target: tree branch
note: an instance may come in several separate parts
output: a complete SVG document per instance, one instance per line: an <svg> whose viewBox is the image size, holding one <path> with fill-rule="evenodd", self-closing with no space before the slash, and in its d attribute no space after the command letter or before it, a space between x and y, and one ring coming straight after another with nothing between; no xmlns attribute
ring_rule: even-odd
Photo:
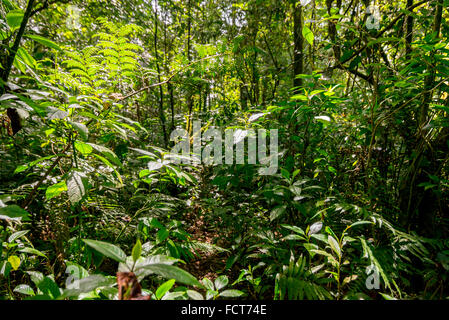
<svg viewBox="0 0 449 320"><path fill-rule="evenodd" d="M216 57L224 55L224 54L220 53L222 54L218 54L206 57L192 62L175 72L171 75L164 81L146 86L139 89L135 91L130 93L123 97L117 100L119 102L146 90L155 87L160 86L167 83L171 81L171 79L181 72L193 65L199 62L210 59Z"/></svg>

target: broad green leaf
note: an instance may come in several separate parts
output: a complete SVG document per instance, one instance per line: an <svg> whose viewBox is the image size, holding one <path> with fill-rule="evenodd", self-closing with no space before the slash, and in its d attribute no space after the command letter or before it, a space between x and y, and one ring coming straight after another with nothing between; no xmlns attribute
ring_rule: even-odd
<svg viewBox="0 0 449 320"><path fill-rule="evenodd" d="M61 50L61 48L54 42L48 39L41 36L36 35L32 35L26 34L24 36L29 38L47 47L58 50Z"/></svg>
<svg viewBox="0 0 449 320"><path fill-rule="evenodd" d="M91 146L97 151L99 152L111 162L115 164L120 167L122 165L116 154L112 151L106 147L99 145L91 143L87 143Z"/></svg>
<svg viewBox="0 0 449 320"><path fill-rule="evenodd" d="M44 276L41 272L35 271L25 271L30 277L32 282L37 286L39 285L39 283L43 281L44 277Z"/></svg>
<svg viewBox="0 0 449 320"><path fill-rule="evenodd" d="M87 140L88 136L88 129L85 124L69 121L67 122L70 123L74 129L78 132L80 136L83 140Z"/></svg>
<svg viewBox="0 0 449 320"><path fill-rule="evenodd" d="M190 298L194 300L204 300L204 298L201 294L196 291L192 290L186 290L187 294L189 297Z"/></svg>
<svg viewBox="0 0 449 320"><path fill-rule="evenodd" d="M162 168L163 164L162 162L158 161L152 161L148 163L148 170L151 171L157 170L161 168Z"/></svg>
<svg viewBox="0 0 449 320"><path fill-rule="evenodd" d="M307 26L303 26L302 33L303 36L306 41L311 45L313 45L314 37L314 35L312 31Z"/></svg>
<svg viewBox="0 0 449 320"><path fill-rule="evenodd" d="M389 295L384 293L380 293L381 296L386 300L397 300L397 299Z"/></svg>
<svg viewBox="0 0 449 320"><path fill-rule="evenodd" d="M156 235L156 240L157 238L158 243L160 243L167 239L169 235L169 231L164 227L159 230Z"/></svg>
<svg viewBox="0 0 449 320"><path fill-rule="evenodd" d="M159 300L172 288L175 283L175 280L173 279L167 281L158 287L155 294L157 299Z"/></svg>
<svg viewBox="0 0 449 320"><path fill-rule="evenodd" d="M16 286L13 291L19 293L26 295L33 296L35 295L35 293L33 289L28 285L26 284L21 284L17 286Z"/></svg>
<svg viewBox="0 0 449 320"><path fill-rule="evenodd" d="M29 230L21 230L23 231L18 231L14 233L8 238L8 242L11 243L15 241L15 240L20 238L29 232Z"/></svg>
<svg viewBox="0 0 449 320"><path fill-rule="evenodd" d="M338 242L335 238L330 235L328 237L328 242L331 248L338 256L339 257L341 257L341 249Z"/></svg>
<svg viewBox="0 0 449 320"><path fill-rule="evenodd" d="M83 181L86 178L84 174L80 172L76 171L72 171L72 172L67 180L67 190L70 202L74 204L78 203L82 199L86 192L85 187Z"/></svg>
<svg viewBox="0 0 449 320"><path fill-rule="evenodd" d="M13 32L19 28L23 19L24 14L23 10L21 10L15 9L17 10L12 10L7 13L6 15L6 19L7 23L11 30L11 32Z"/></svg>
<svg viewBox="0 0 449 320"><path fill-rule="evenodd" d="M29 213L20 207L16 205L11 205L4 207L0 208L0 220L24 221L28 221L32 220L29 217Z"/></svg>
<svg viewBox="0 0 449 320"><path fill-rule="evenodd" d="M284 205L280 206L279 206L273 209L270 214L270 220L272 221L278 218L286 212L286 206Z"/></svg>
<svg viewBox="0 0 449 320"><path fill-rule="evenodd" d="M11 264L6 260L4 260L0 262L0 275L4 277L8 277L10 273L11 269Z"/></svg>
<svg viewBox="0 0 449 320"><path fill-rule="evenodd" d="M213 298L219 294L219 292L215 290L207 290L206 295L206 299L209 300L213 299Z"/></svg>
<svg viewBox="0 0 449 320"><path fill-rule="evenodd" d="M294 100L306 101L308 100L307 96L306 96L302 94L297 94L295 95L294 95L289 99Z"/></svg>
<svg viewBox="0 0 449 320"><path fill-rule="evenodd" d="M105 256L110 258L118 262L125 262L126 260L126 254L118 247L112 244L105 242L94 240L87 239L83 239L84 242L91 247Z"/></svg>
<svg viewBox="0 0 449 320"><path fill-rule="evenodd" d="M179 291L175 292L170 292L163 296L164 297L160 300L185 300L185 292ZM194 299L193 297L192 299Z"/></svg>
<svg viewBox="0 0 449 320"><path fill-rule="evenodd" d="M30 247L26 247L21 249L18 251L25 253L37 255L42 257L47 258L45 254L44 254L38 250Z"/></svg>
<svg viewBox="0 0 449 320"><path fill-rule="evenodd" d="M292 235L288 235L282 238L284 240L305 240L305 237L295 234L290 234Z"/></svg>
<svg viewBox="0 0 449 320"><path fill-rule="evenodd" d="M202 278L204 279L201 281L205 288L209 290L214 290L215 288L213 283L210 279L206 278Z"/></svg>
<svg viewBox="0 0 449 320"><path fill-rule="evenodd" d="M92 146L86 143L79 141L75 141L74 145L77 150L84 155L86 155L90 154L93 150Z"/></svg>
<svg viewBox="0 0 449 320"><path fill-rule="evenodd" d="M105 158L97 154L93 154L93 156L94 156L100 160L109 167L113 170L116 176L118 181L119 181L121 185L123 185L123 181L120 174L109 161Z"/></svg>
<svg viewBox="0 0 449 320"><path fill-rule="evenodd" d="M214 282L216 291L217 290L220 290L224 288L228 285L229 281L228 277L224 275L221 275L223 276L219 276Z"/></svg>
<svg viewBox="0 0 449 320"><path fill-rule="evenodd" d="M27 65L32 68L35 68L36 66L36 62L34 58L22 47L20 47L17 52L16 58L22 59L20 60Z"/></svg>
<svg viewBox="0 0 449 320"><path fill-rule="evenodd" d="M109 286L113 285L116 281L114 279L108 278L101 275L95 274L97 275L91 275L87 277L80 279L75 280L73 283L69 284L62 294L62 297L68 297L77 296L83 293L87 293L92 291L100 287Z"/></svg>
<svg viewBox="0 0 449 320"><path fill-rule="evenodd" d="M311 252L325 256L334 261L336 261L334 257L329 253L323 250L313 249L312 248Z"/></svg>
<svg viewBox="0 0 449 320"><path fill-rule="evenodd" d="M322 229L323 225L324 224L320 221L315 223L310 226L308 234L309 236L317 233Z"/></svg>
<svg viewBox="0 0 449 320"><path fill-rule="evenodd" d="M304 248L308 251L311 256L313 257L315 254L314 250L318 250L318 245L317 245L313 243L303 243Z"/></svg>
<svg viewBox="0 0 449 320"><path fill-rule="evenodd" d="M292 231L301 235L305 236L305 234L304 230L299 227L295 226L293 226L282 224L281 226L284 228L288 229Z"/></svg>
<svg viewBox="0 0 449 320"><path fill-rule="evenodd" d="M140 258L142 250L142 245L139 239L138 239L132 250L132 257L134 261L136 261Z"/></svg>
<svg viewBox="0 0 449 320"><path fill-rule="evenodd" d="M175 266L163 264L149 264L151 265L142 266L141 268L148 270L163 277L167 279L174 279L178 282L188 285L195 286L202 288L203 286L195 277L186 271Z"/></svg>
<svg viewBox="0 0 449 320"><path fill-rule="evenodd" d="M220 296L225 297L231 298L232 297L239 297L245 295L245 293L239 290L231 289L227 290L226 290L220 293Z"/></svg>
<svg viewBox="0 0 449 320"><path fill-rule="evenodd" d="M54 299L57 299L61 294L61 290L52 278L48 276L45 276L44 278L37 286L41 292L45 295L49 296Z"/></svg>
<svg viewBox="0 0 449 320"><path fill-rule="evenodd" d="M68 190L66 183L64 180L61 181L47 188L46 192L46 196L47 200L49 200L60 195L63 192Z"/></svg>
<svg viewBox="0 0 449 320"><path fill-rule="evenodd" d="M24 171L30 168L43 161L51 159L57 156L58 155L50 155L52 156L47 156L33 161L26 164L17 166L17 167L14 172L15 173L19 173Z"/></svg>

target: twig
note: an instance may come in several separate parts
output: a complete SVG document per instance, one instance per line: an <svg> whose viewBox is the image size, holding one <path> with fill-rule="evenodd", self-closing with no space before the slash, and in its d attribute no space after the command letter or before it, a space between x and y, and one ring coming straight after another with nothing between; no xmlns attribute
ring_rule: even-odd
<svg viewBox="0 0 449 320"><path fill-rule="evenodd" d="M58 156L39 181L35 186L32 191L27 197L24 202L23 207L26 210L31 203L34 199L37 191L43 182L55 167L65 155L65 153L69 148L71 146L71 142L69 142L64 149L60 155Z"/></svg>
<svg viewBox="0 0 449 320"><path fill-rule="evenodd" d="M171 79L182 71L199 62L216 57L224 55L224 53L220 53L222 54L218 54L206 57L192 62L177 71L171 75L164 81L146 86L135 91L130 93L127 95L117 100L119 102L124 100L139 93L151 88L165 84L171 81Z"/></svg>

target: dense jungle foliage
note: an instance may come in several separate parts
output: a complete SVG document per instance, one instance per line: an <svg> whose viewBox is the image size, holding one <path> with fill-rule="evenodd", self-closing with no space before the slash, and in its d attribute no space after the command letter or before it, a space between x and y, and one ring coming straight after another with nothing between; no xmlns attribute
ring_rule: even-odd
<svg viewBox="0 0 449 320"><path fill-rule="evenodd" d="M39 299L152 299L276 299L448 299L449 266L449 0L325 0L83 0L0 0L0 300ZM249 147L244 149L245 164L222 164L185 160L186 156L173 154L173 129L187 132L187 146L194 145L196 121L201 121L200 134L212 128L233 133L231 147L264 128L267 141L278 133L277 169L274 174L262 174L263 164L251 157Z"/></svg>

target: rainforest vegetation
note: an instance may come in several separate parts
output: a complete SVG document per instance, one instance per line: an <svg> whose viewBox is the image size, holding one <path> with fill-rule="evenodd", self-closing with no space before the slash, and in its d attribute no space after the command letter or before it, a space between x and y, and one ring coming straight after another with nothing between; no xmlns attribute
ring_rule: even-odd
<svg viewBox="0 0 449 320"><path fill-rule="evenodd" d="M449 291L449 0L82 0L0 0L0 300L150 300L223 299L247 300L448 299ZM220 160L231 153L240 149L240 161L194 161L207 150ZM212 149L212 139L205 139L206 132L218 132L226 143ZM256 156L249 144L258 133L257 146L268 146ZM191 154L174 153L180 142ZM272 172L263 171L272 159Z"/></svg>

